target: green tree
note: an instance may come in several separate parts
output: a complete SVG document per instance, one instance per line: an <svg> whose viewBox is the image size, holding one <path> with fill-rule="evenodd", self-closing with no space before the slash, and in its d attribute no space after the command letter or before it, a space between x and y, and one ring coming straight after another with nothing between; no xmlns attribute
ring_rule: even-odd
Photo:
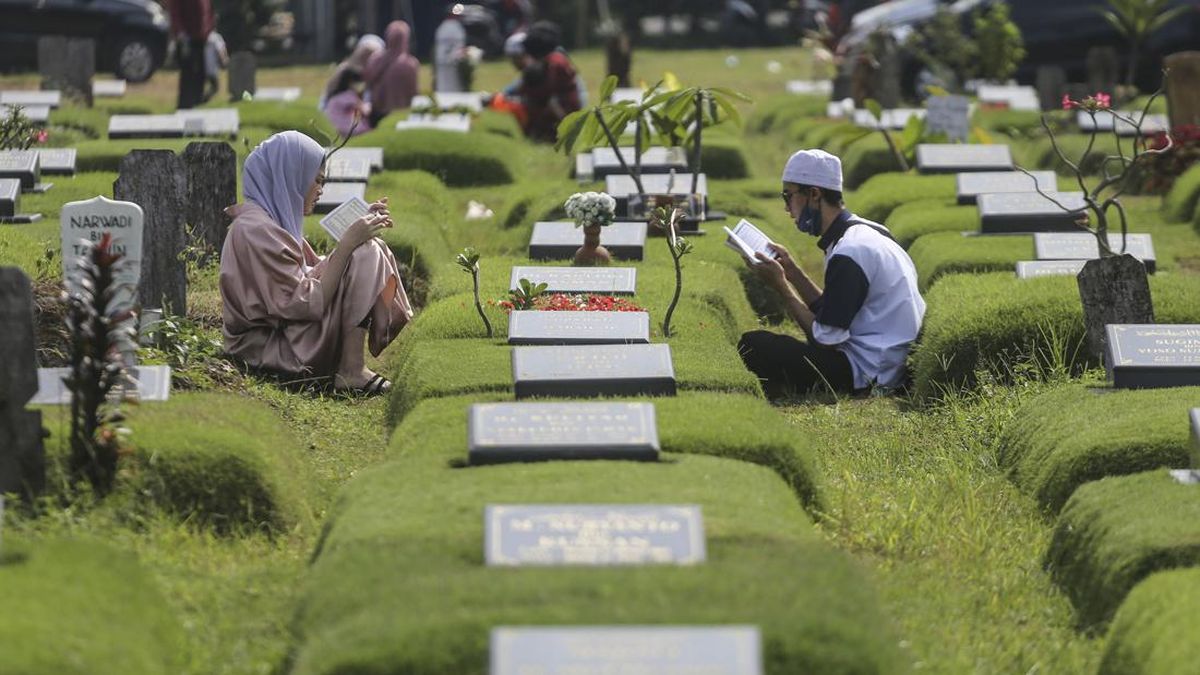
<svg viewBox="0 0 1200 675"><path fill-rule="evenodd" d="M991 5L988 9L978 11L973 18L975 40L978 51L978 75L985 79L1003 82L1013 76L1026 54L1020 29L1011 21L1008 3L1001 2Z"/></svg>
<svg viewBox="0 0 1200 675"><path fill-rule="evenodd" d="M1108 0L1108 9L1097 10L1127 40L1129 51L1126 84L1133 85L1141 50L1146 40L1155 32L1191 8L1185 5L1170 8L1170 0Z"/></svg>

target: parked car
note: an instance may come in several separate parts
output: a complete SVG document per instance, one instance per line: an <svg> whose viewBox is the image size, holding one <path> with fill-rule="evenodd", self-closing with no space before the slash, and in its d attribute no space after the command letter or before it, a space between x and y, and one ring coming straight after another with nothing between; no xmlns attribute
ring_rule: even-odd
<svg viewBox="0 0 1200 675"><path fill-rule="evenodd" d="M111 70L118 78L133 82L146 81L162 64L167 52L169 21L162 7L152 0L0 0L0 66L7 68L35 68L37 64L37 41L40 36L58 35L91 38L96 41L96 70Z"/></svg>

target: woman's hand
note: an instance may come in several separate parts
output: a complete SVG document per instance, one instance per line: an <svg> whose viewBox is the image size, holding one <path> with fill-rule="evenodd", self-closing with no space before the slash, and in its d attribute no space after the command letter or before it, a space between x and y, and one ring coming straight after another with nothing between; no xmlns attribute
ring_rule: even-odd
<svg viewBox="0 0 1200 675"><path fill-rule="evenodd" d="M349 226L338 243L338 248L347 247L347 251L352 251L372 239L383 229L393 227L393 222L385 207L382 211L374 209L375 205L373 203L371 212L361 217Z"/></svg>
<svg viewBox="0 0 1200 675"><path fill-rule="evenodd" d="M390 212L388 203L389 199L388 197L383 197L369 205L369 212L374 213L379 213L390 217Z"/></svg>

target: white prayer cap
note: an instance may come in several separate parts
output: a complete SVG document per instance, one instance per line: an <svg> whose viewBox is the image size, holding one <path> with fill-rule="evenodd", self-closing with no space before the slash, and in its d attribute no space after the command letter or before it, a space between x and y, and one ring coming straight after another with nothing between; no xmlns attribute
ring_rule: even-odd
<svg viewBox="0 0 1200 675"><path fill-rule="evenodd" d="M832 190L840 193L843 189L843 182L841 162L838 157L819 149L797 151L790 157L785 166L782 177L782 181Z"/></svg>
<svg viewBox="0 0 1200 675"><path fill-rule="evenodd" d="M524 50L526 33L522 31L518 31L509 36L506 40L504 46L504 54L508 57L515 57L524 54Z"/></svg>

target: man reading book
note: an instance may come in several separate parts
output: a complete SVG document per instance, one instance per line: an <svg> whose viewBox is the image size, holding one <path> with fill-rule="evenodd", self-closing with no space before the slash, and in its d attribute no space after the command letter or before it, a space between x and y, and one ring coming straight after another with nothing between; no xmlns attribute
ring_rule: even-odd
<svg viewBox="0 0 1200 675"><path fill-rule="evenodd" d="M905 386L907 354L921 327L925 306L918 290L916 271L910 258L884 226L855 216L843 205L841 160L821 150L801 150L790 156L782 175L784 206L800 231L813 236L825 256L824 287L819 287L780 244L768 244L774 256L758 252L750 267L781 295L788 315L799 324L807 336L807 342L767 331L745 332L739 343L739 351L746 366L760 378L769 397L829 389L842 393L863 392L875 387L891 390Z"/></svg>

